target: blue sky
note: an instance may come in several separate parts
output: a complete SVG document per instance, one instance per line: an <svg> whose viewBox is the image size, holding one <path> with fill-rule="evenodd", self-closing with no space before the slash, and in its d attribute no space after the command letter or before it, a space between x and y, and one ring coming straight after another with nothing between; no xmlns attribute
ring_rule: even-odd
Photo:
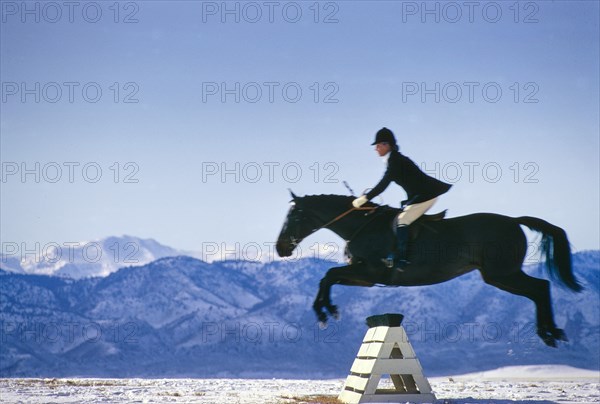
<svg viewBox="0 0 600 404"><path fill-rule="evenodd" d="M117 16L114 2L83 2L72 11L59 1L60 11L40 2L2 2L1 48L2 112L0 117L2 176L0 236L3 242L38 243L80 241L124 234L153 238L172 247L199 251L204 243L265 245L275 240L287 211L290 187L298 194L347 193L342 181L346 179L357 193L376 184L385 168L370 144L377 129L385 125L395 131L402 151L437 177L455 184L451 191L441 198L434 210L448 208L451 216L483 211L540 217L566 229L575 250L599 249L599 29L599 2L591 1L477 2L470 11L462 2L343 1L339 2L274 2L271 9L263 2L144 1L119 3ZM384 193L380 202L396 205L405 195L395 184ZM324 230L303 244L341 240ZM31 172L22 178L23 167Z"/></svg>

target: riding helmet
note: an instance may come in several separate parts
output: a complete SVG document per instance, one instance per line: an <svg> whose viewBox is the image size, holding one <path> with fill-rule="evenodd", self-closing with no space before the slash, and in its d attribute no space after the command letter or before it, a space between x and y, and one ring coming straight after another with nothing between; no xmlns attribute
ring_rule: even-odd
<svg viewBox="0 0 600 404"><path fill-rule="evenodd" d="M384 143L382 142L388 143L393 146L397 145L395 137L393 133L389 128L383 127L383 128L379 130L376 134L375 141L370 145L374 145L378 143Z"/></svg>

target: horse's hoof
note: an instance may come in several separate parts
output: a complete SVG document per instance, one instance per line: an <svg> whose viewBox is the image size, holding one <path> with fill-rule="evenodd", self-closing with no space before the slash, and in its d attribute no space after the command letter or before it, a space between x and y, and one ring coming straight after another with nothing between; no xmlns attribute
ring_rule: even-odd
<svg viewBox="0 0 600 404"><path fill-rule="evenodd" d="M550 331L544 330L538 330L538 334L539 336L546 345L555 348L557 347L556 341L554 337L552 336Z"/></svg>
<svg viewBox="0 0 600 404"><path fill-rule="evenodd" d="M334 305L331 305L327 307L327 309L330 314L335 320L339 320L340 316L339 312L338 307Z"/></svg>
<svg viewBox="0 0 600 404"><path fill-rule="evenodd" d="M320 328L323 329L327 327L327 315L323 312L321 312L317 314L319 325Z"/></svg>
<svg viewBox="0 0 600 404"><path fill-rule="evenodd" d="M567 342L569 341L564 330L556 328L551 331L552 336L554 339L562 341Z"/></svg>

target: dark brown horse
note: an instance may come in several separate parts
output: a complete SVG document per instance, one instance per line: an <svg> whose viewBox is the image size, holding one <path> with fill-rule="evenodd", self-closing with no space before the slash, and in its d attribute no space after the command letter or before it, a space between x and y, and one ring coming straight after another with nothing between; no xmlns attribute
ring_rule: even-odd
<svg viewBox="0 0 600 404"><path fill-rule="evenodd" d="M410 264L403 271L387 268L382 259L388 255L394 245L393 218L399 213L398 209L367 203L367 209L356 210L350 205L354 197L337 195L318 195L298 197L292 193L291 207L277 241L276 248L279 255L283 257L290 256L296 247L305 237L322 228L330 229L347 241L346 251L351 260L348 265L331 268L322 279L313 307L320 322L325 324L328 317L324 309L336 319L339 310L331 302L330 291L333 284L361 286L385 285L394 286L429 285L444 282L474 270L479 270L485 282L508 292L529 298L535 303L537 312L537 333L548 346L556 347L556 340L567 340L565 333L555 325L550 298L550 286L548 281L529 276L521 270L527 249L527 241L520 224L542 233L542 253L550 276L577 293L582 289L572 273L570 245L564 230L541 219L526 216L515 218L489 213L481 213L441 220L428 216L421 218L411 225L408 257Z"/></svg>

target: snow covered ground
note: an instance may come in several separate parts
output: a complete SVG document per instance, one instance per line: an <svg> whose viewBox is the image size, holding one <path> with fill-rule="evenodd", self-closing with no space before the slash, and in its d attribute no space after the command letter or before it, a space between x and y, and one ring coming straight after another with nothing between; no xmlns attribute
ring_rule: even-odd
<svg viewBox="0 0 600 404"><path fill-rule="evenodd" d="M344 383L344 379L323 380L245 379L99 379L76 378L72 379L0 379L0 403L89 403L93 402L144 403L212 403L219 404L242 403L277 403L286 404L311 403L334 403ZM430 381L440 404L498 404L519 403L538 404L567 403L600 403L600 373L563 366L523 366L497 369L493 371L451 377L431 378Z"/></svg>

